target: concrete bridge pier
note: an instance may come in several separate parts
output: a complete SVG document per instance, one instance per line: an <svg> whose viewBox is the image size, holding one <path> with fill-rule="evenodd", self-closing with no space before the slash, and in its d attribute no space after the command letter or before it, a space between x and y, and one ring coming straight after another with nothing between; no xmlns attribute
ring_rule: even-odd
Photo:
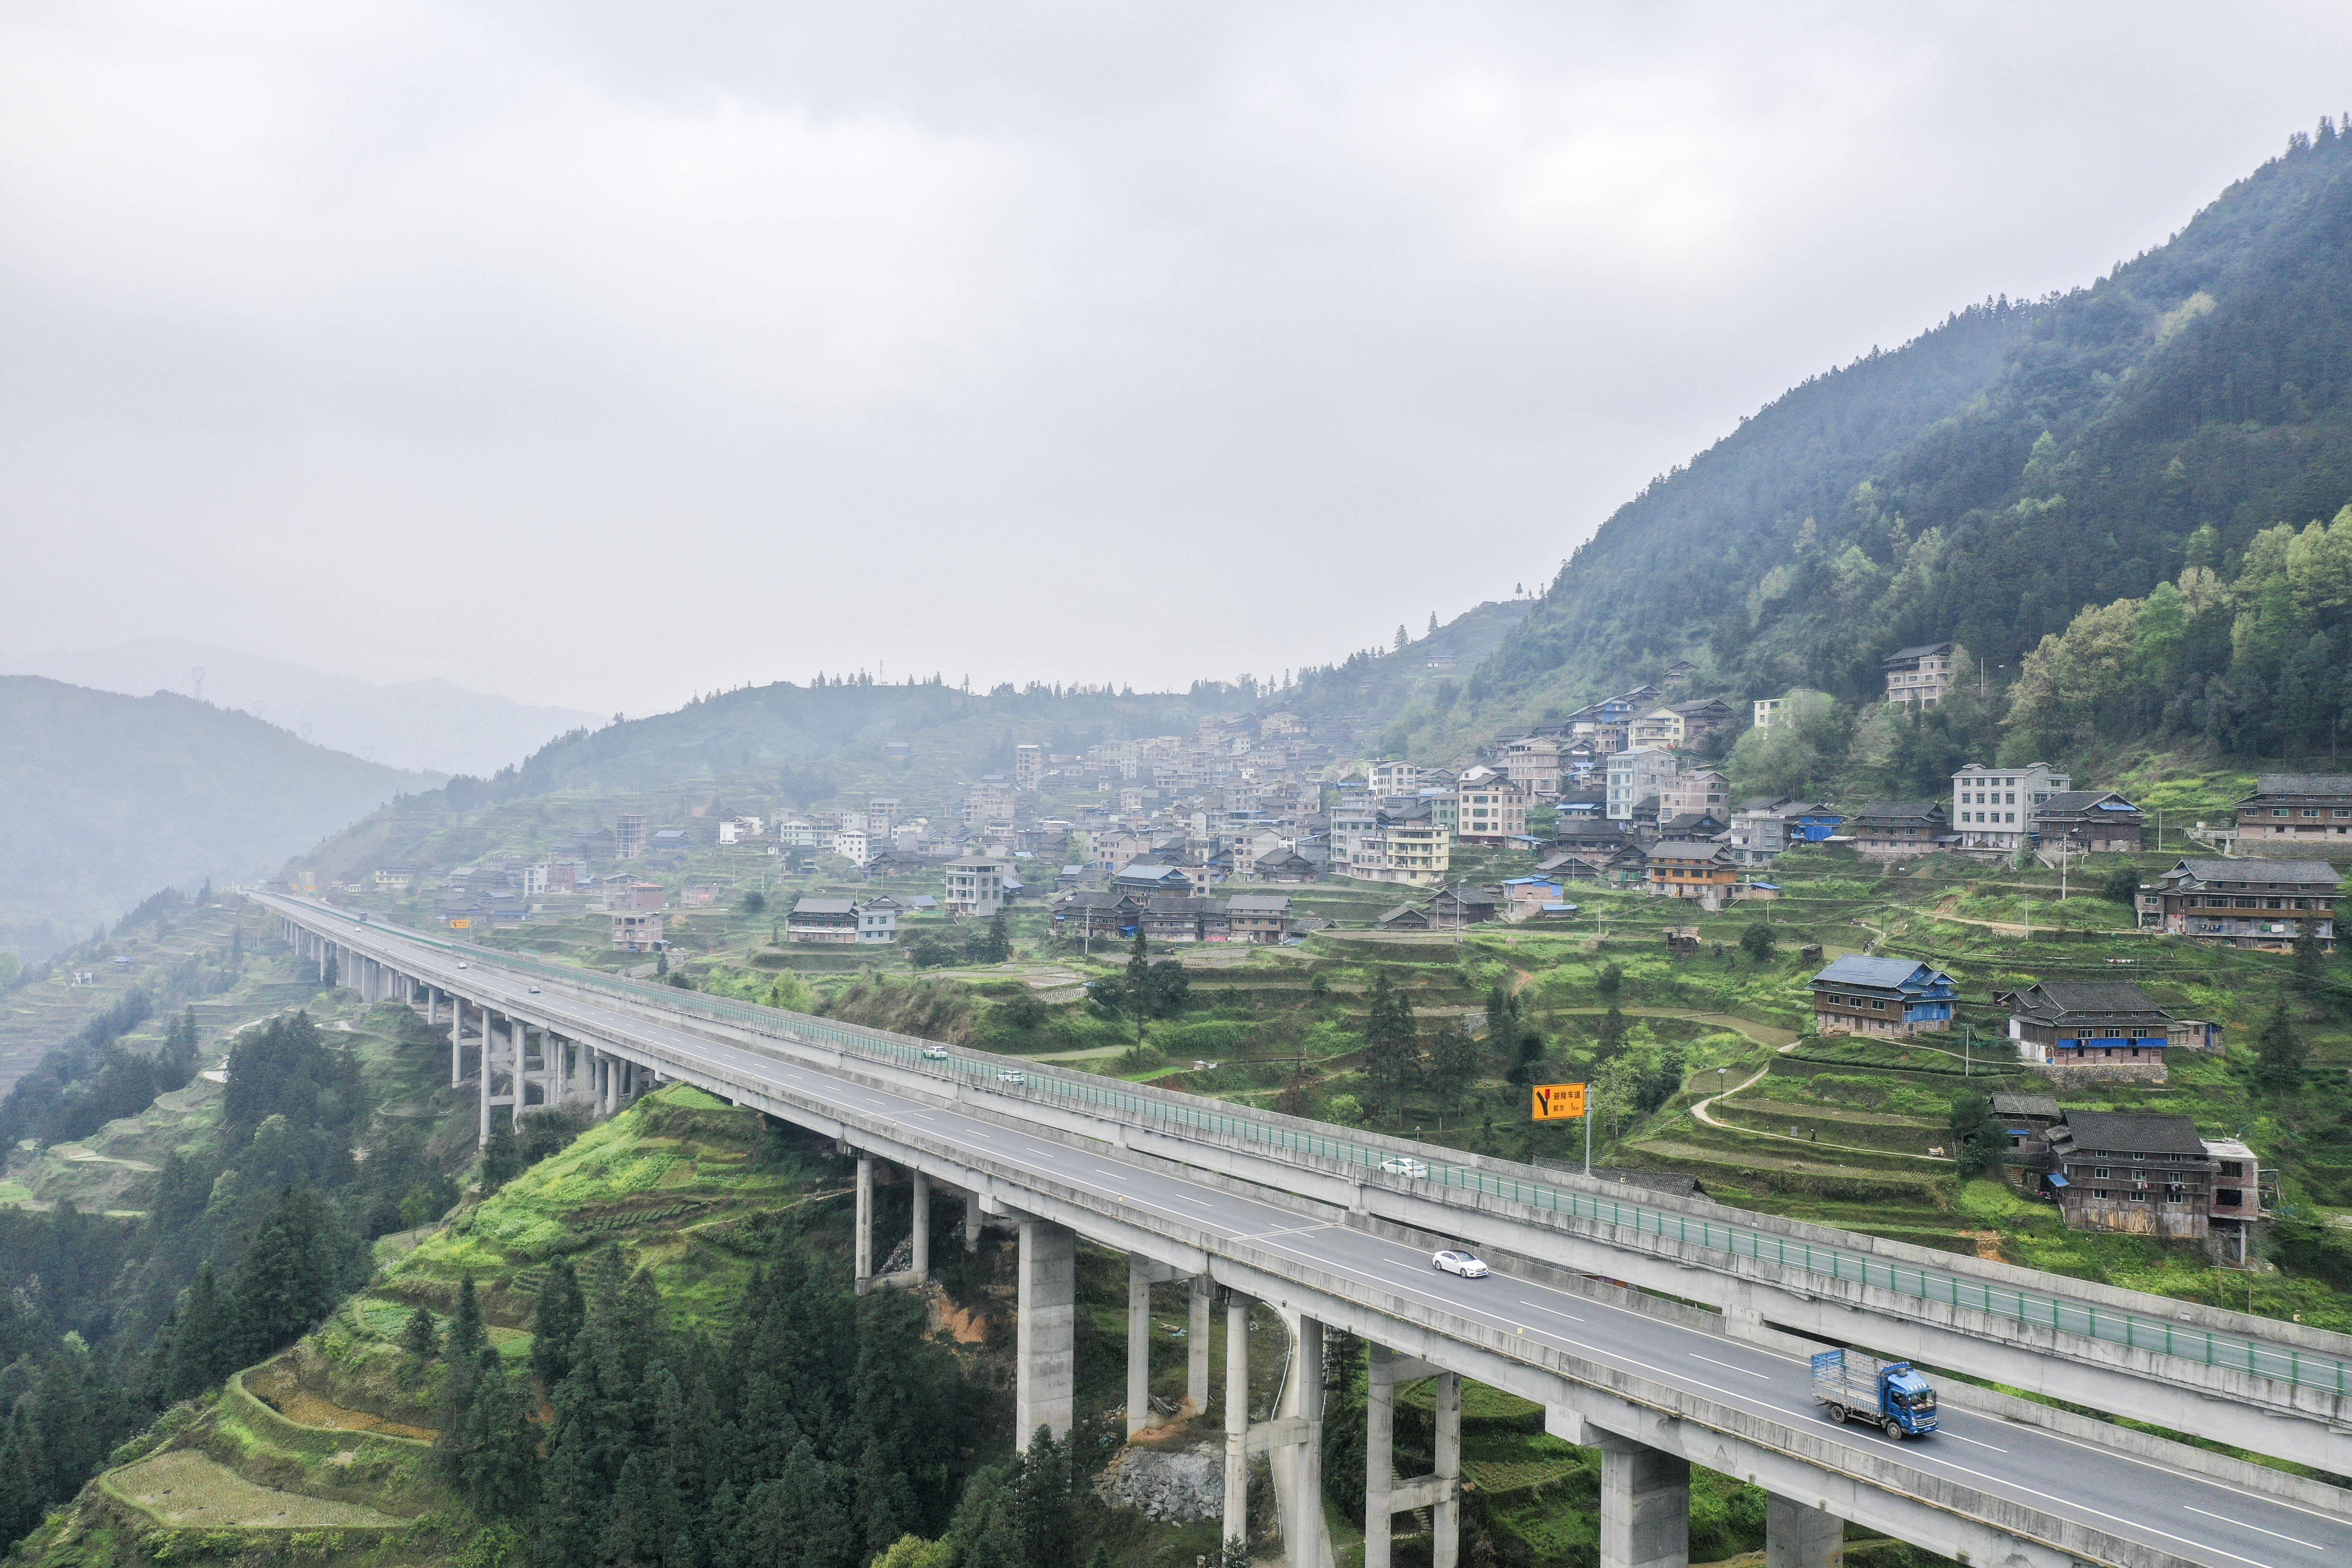
<svg viewBox="0 0 2352 1568"><path fill-rule="evenodd" d="M1249 1298L1229 1290L1226 1306L1225 1455L1222 1541L1246 1540L1249 1417Z"/></svg>
<svg viewBox="0 0 2352 1568"><path fill-rule="evenodd" d="M1191 1282L1188 1304L1187 1350L1187 1401L1195 1415L1204 1414L1209 1406L1211 1316L1213 1284L1207 1276L1195 1276Z"/></svg>
<svg viewBox="0 0 2352 1568"><path fill-rule="evenodd" d="M1074 1415L1075 1375L1075 1233L1065 1227L1024 1215L1018 1221L1019 1247L1016 1366L1016 1447L1025 1453L1037 1427L1045 1426L1057 1440L1067 1436Z"/></svg>
<svg viewBox="0 0 2352 1568"><path fill-rule="evenodd" d="M1129 1255L1129 1320L1126 1426L1130 1437L1150 1424L1151 1287L1182 1278L1174 1268L1136 1254Z"/></svg>
<svg viewBox="0 0 2352 1568"><path fill-rule="evenodd" d="M1599 1568L1688 1568L1689 1467L1688 1460L1630 1438L1604 1432L1595 1432L1602 1457L1599 1555Z"/></svg>
<svg viewBox="0 0 2352 1568"><path fill-rule="evenodd" d="M1459 1376L1375 1344L1370 1346L1367 1387L1367 1479L1365 1568L1392 1568L1392 1514L1427 1507L1433 1511L1433 1568L1456 1568L1459 1547L1460 1443L1461 1402ZM1395 1477L1393 1453L1395 1389L1401 1384L1429 1377L1436 1379L1434 1470L1426 1476L1402 1481ZM1606 1555L1605 1523L1602 1568L1618 1568Z"/></svg>
<svg viewBox="0 0 2352 1568"><path fill-rule="evenodd" d="M869 1294L873 1288L874 1259L873 1255L874 1163L871 1154L861 1151L856 1154L855 1193L855 1291L859 1296Z"/></svg>
<svg viewBox="0 0 2352 1568"><path fill-rule="evenodd" d="M967 1254L977 1253L982 1237L984 1217L981 1194L975 1190L965 1193L962 1234L963 1249Z"/></svg>
<svg viewBox="0 0 2352 1568"><path fill-rule="evenodd" d="M465 1006L463 998L451 994L451 1017L449 1028L450 1061L450 1083L453 1088L463 1084L462 1044L465 1021Z"/></svg>
<svg viewBox="0 0 2352 1568"><path fill-rule="evenodd" d="M930 1197L929 1177L920 1171L910 1170L911 1224L910 1228L910 1274L916 1286L928 1284L930 1278Z"/></svg>
<svg viewBox="0 0 2352 1568"><path fill-rule="evenodd" d="M493 1025L489 1010L484 1007L480 1022L481 1044L478 1056L478 1144L486 1146L489 1137L493 1100L492 1083L494 1068Z"/></svg>
<svg viewBox="0 0 2352 1568"><path fill-rule="evenodd" d="M1843 1521L1834 1515L1776 1493L1768 1493L1765 1568L1839 1568L1843 1561Z"/></svg>

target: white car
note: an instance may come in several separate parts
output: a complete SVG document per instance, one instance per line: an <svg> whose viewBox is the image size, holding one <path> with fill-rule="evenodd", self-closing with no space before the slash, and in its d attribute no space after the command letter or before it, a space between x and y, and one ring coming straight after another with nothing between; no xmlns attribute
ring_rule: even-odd
<svg viewBox="0 0 2352 1568"><path fill-rule="evenodd" d="M1396 1156L1383 1161L1379 1168L1385 1173L1402 1175L1412 1179L1425 1179L1428 1174L1428 1167L1425 1163L1407 1157Z"/></svg>
<svg viewBox="0 0 2352 1568"><path fill-rule="evenodd" d="M1025 1085L1025 1074L1019 1069L999 1069L996 1075L997 1080L1009 1085Z"/></svg>
<svg viewBox="0 0 2352 1568"><path fill-rule="evenodd" d="M536 985L531 985L529 989L530 994L541 994L541 988Z"/></svg>
<svg viewBox="0 0 2352 1568"><path fill-rule="evenodd" d="M1488 1267L1474 1255L1466 1252L1453 1250L1440 1250L1433 1256L1433 1266L1439 1271L1450 1273L1467 1279L1486 1278L1489 1273Z"/></svg>
<svg viewBox="0 0 2352 1568"><path fill-rule="evenodd" d="M921 1054L923 1059L943 1061L949 1059L949 1052L943 1046L930 1045L923 1047Z"/></svg>

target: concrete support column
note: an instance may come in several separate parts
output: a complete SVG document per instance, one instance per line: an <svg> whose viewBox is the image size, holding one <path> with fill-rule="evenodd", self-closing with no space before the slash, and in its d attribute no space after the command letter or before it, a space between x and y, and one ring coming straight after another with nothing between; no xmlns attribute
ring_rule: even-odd
<svg viewBox="0 0 2352 1568"><path fill-rule="evenodd" d="M462 1042L464 1031L464 1004L462 999L453 994L451 998L451 1017L449 1026L450 1063L450 1083L453 1088L463 1083Z"/></svg>
<svg viewBox="0 0 2352 1568"><path fill-rule="evenodd" d="M930 1197L928 1176L919 1171L909 1172L911 1213L910 1248L910 1269L918 1285L929 1283L930 1274Z"/></svg>
<svg viewBox="0 0 2352 1568"><path fill-rule="evenodd" d="M874 1163L870 1154L860 1152L856 1157L855 1210L855 1290L861 1297L871 1292L873 1282L873 1243Z"/></svg>
<svg viewBox="0 0 2352 1568"><path fill-rule="evenodd" d="M479 1143L486 1146L490 1134L494 1068L494 1026L490 1011L486 1007L481 1010L481 1042L478 1063L478 1136Z"/></svg>
<svg viewBox="0 0 2352 1568"><path fill-rule="evenodd" d="M1225 1440L1223 1510L1221 1541L1246 1540L1247 1510L1249 1386L1248 1332L1249 1298L1228 1292L1226 1317Z"/></svg>
<svg viewBox="0 0 2352 1568"><path fill-rule="evenodd" d="M527 1100L526 1075L527 1026L520 1019L509 1020L508 1041L510 1071L509 1123L511 1129L520 1131L520 1121Z"/></svg>
<svg viewBox="0 0 2352 1568"><path fill-rule="evenodd" d="M1188 1312L1187 1399L1194 1415L1205 1414L1209 1405L1211 1299L1212 1284L1207 1276L1196 1276L1189 1282Z"/></svg>
<svg viewBox="0 0 2352 1568"><path fill-rule="evenodd" d="M982 1236L983 1218L981 1204L981 1195L976 1192L966 1192L965 1196L965 1215L962 1231L964 1251L969 1254L977 1252Z"/></svg>
<svg viewBox="0 0 2352 1568"><path fill-rule="evenodd" d="M1151 1272L1145 1259L1130 1255L1128 1293L1128 1323L1126 1430L1130 1437L1150 1424L1150 1360L1151 1317Z"/></svg>
<svg viewBox="0 0 2352 1568"><path fill-rule="evenodd" d="M1016 1447L1024 1453L1037 1427L1045 1426L1057 1440L1066 1436L1074 1417L1075 1234L1066 1228L1031 1217L1020 1220L1016 1372Z"/></svg>
<svg viewBox="0 0 2352 1568"><path fill-rule="evenodd" d="M1294 1394L1291 1412L1304 1422L1304 1438L1295 1461L1294 1491L1289 1510L1289 1562L1293 1568L1322 1568L1325 1528L1322 1491L1322 1449L1325 1392L1324 1378L1324 1326L1318 1319L1299 1318L1292 1366Z"/></svg>
<svg viewBox="0 0 2352 1568"><path fill-rule="evenodd" d="M1689 1465L1686 1460L1632 1439L1603 1433L1598 1445L1603 1457L1601 1499L1599 1568L1688 1568Z"/></svg>
<svg viewBox="0 0 2352 1568"><path fill-rule="evenodd" d="M1372 1363L1366 1389L1366 1465L1365 1568L1392 1568L1392 1556L1391 1493L1395 1480L1393 1467L1394 1381L1381 1376L1383 1350L1374 1345L1370 1349Z"/></svg>
<svg viewBox="0 0 2352 1568"><path fill-rule="evenodd" d="M1765 1568L1839 1568L1843 1561L1843 1521L1833 1515L1777 1494L1768 1493Z"/></svg>
<svg viewBox="0 0 2352 1568"><path fill-rule="evenodd" d="M1442 1372L1434 1381L1435 1406L1433 1473L1438 1484L1436 1500L1432 1504L1433 1531L1433 1568L1458 1568L1459 1552L1462 1395L1460 1375Z"/></svg>

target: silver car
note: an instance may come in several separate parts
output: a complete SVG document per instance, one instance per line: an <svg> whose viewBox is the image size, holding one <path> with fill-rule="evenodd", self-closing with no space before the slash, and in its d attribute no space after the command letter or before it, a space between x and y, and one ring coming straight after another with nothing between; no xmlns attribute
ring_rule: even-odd
<svg viewBox="0 0 2352 1568"><path fill-rule="evenodd" d="M1385 1173L1401 1175L1412 1179L1425 1179L1430 1172L1426 1163L1416 1159L1402 1156L1395 1156L1383 1161L1379 1168Z"/></svg>
<svg viewBox="0 0 2352 1568"><path fill-rule="evenodd" d="M1433 1265L1439 1271L1450 1273L1466 1279L1486 1278L1490 1272L1486 1265L1473 1254L1456 1250L1440 1250L1433 1255Z"/></svg>

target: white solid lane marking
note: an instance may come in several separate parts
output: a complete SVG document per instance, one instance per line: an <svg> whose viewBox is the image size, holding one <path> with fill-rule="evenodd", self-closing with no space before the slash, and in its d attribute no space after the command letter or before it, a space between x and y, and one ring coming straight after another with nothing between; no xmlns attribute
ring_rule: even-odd
<svg viewBox="0 0 2352 1568"><path fill-rule="evenodd" d="M1769 1381L1769 1374L1757 1372L1693 1352L1688 1353L1693 1358L1763 1380Z"/></svg>
<svg viewBox="0 0 2352 1568"><path fill-rule="evenodd" d="M1963 1436L1948 1428L1942 1428L1937 1435L1941 1436L1989 1449L1995 1452L2006 1454L2008 1449Z"/></svg>
<svg viewBox="0 0 2352 1568"><path fill-rule="evenodd" d="M1571 1321L1583 1322L1583 1319L1574 1314L1567 1313L1547 1304L1523 1300L1517 1300L1517 1304L1538 1310L1546 1311Z"/></svg>
<svg viewBox="0 0 2352 1568"><path fill-rule="evenodd" d="M2282 1540L2315 1551L2325 1550L2318 1545L2244 1521L2184 1504L2186 1510Z"/></svg>

